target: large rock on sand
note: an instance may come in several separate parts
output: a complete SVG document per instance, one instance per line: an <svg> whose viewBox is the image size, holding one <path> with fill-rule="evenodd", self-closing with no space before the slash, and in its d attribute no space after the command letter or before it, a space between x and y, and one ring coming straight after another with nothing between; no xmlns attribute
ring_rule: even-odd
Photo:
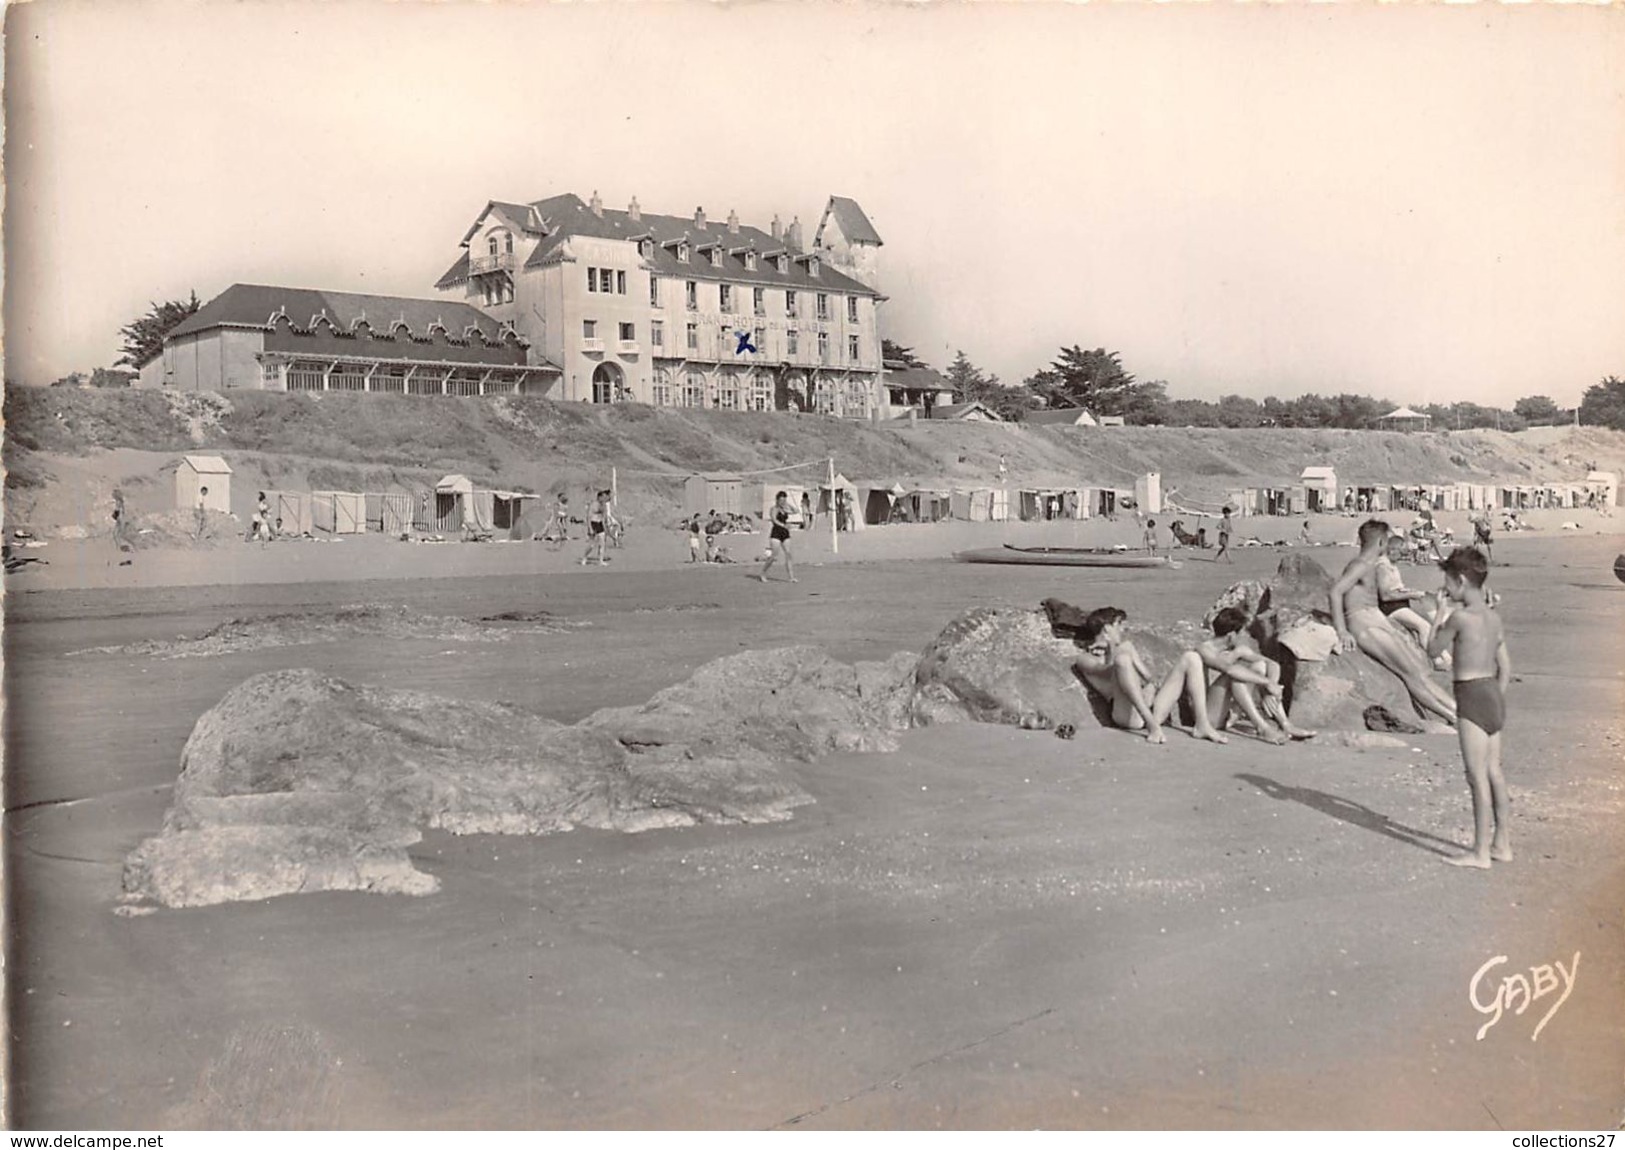
<svg viewBox="0 0 1625 1150"><path fill-rule="evenodd" d="M1065 619L1087 613L1052 601L1050 610L975 608L954 620L931 644L917 663L912 711L915 722L921 725L969 721L1009 724L1031 729L1050 729L1063 725L1103 725L1106 721L1098 700L1072 668L1080 650ZM1155 674L1165 674L1181 651L1195 642L1194 629L1179 624L1132 628L1128 633Z"/></svg>
<svg viewBox="0 0 1625 1150"><path fill-rule="evenodd" d="M174 906L196 906L313 890L353 890L420 894L436 890L436 880L414 868L405 852L427 826L462 833L540 834L581 826L624 831L705 823L778 821L812 798L777 770L781 762L811 759L831 750L889 750L906 722L915 658L905 653L886 663L845 665L809 647L729 656L701 668L689 681L661 692L642 707L606 709L571 727L503 705L350 684L306 669L276 672L249 678L200 718L182 754L182 769L162 834L142 844L126 861L126 895Z"/></svg>
<svg viewBox="0 0 1625 1150"><path fill-rule="evenodd" d="M1300 658L1282 639L1296 629L1314 625L1330 627L1329 596L1335 579L1311 556L1296 552L1284 556L1275 575L1264 585L1260 596L1255 580L1236 584L1221 595L1209 617L1230 602L1257 600L1256 614L1249 628L1264 654L1282 663L1288 707L1294 721L1303 726L1354 731L1364 729L1363 711L1377 703L1397 716L1422 718L1400 679L1358 650L1331 654L1320 660Z"/></svg>

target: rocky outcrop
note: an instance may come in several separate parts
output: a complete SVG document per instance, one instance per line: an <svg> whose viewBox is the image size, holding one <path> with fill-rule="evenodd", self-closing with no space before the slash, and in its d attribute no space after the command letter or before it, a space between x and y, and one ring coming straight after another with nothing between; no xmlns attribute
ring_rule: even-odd
<svg viewBox="0 0 1625 1150"><path fill-rule="evenodd" d="M1007 724L1030 729L1107 724L1100 702L1072 669L1079 650L1074 635L1075 623L1084 612L1052 600L1044 611L976 608L957 618L934 640L917 663L912 708L913 720L921 725L971 721ZM1188 624L1132 628L1128 633L1155 674L1165 673L1179 653L1199 638Z"/></svg>
<svg viewBox="0 0 1625 1150"><path fill-rule="evenodd" d="M781 773L780 765L837 750L889 750L908 721L914 656L850 667L808 647L740 654L714 662L640 707L604 710L571 727L508 706L350 684L306 669L261 674L237 686L199 720L183 752L181 772L162 834L138 846L125 863L126 896L173 906L196 906L314 890L350 890L418 894L436 890L436 880L414 868L406 852L427 826L462 833L540 834L582 827L627 831L705 823L776 822L812 798Z"/></svg>

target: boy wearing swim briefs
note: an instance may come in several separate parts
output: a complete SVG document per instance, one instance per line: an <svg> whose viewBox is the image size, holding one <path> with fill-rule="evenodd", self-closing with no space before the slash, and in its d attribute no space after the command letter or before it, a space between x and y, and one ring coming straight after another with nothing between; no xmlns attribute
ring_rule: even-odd
<svg viewBox="0 0 1625 1150"><path fill-rule="evenodd" d="M1473 548L1460 548L1440 564L1444 574L1444 588L1439 597L1439 612L1428 650L1434 657L1448 648L1454 655L1454 684L1459 736L1474 812L1474 839L1470 852L1444 860L1452 865L1486 869L1495 861L1512 860L1508 823L1508 797L1501 765L1501 735L1505 716L1504 693L1511 679L1511 667L1501 619L1490 607L1484 586L1488 565L1485 555Z"/></svg>
<svg viewBox="0 0 1625 1150"><path fill-rule="evenodd" d="M1361 553L1349 563L1328 596L1330 612L1339 640L1339 651L1358 649L1400 678L1417 707L1454 724L1456 716L1453 702L1431 677L1429 668L1380 608L1375 571L1376 560L1384 552L1391 529L1386 522L1370 518L1357 529Z"/></svg>

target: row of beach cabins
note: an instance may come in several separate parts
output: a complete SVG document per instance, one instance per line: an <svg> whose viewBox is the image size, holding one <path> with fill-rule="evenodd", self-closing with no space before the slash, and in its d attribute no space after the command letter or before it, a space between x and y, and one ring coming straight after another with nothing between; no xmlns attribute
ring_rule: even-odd
<svg viewBox="0 0 1625 1150"><path fill-rule="evenodd" d="M1132 487L976 485L961 482L855 483L838 474L833 481L807 485L771 480L763 482L728 473L694 474L683 482L683 518L712 515L766 518L779 491L787 492L792 507L835 518L837 529L853 531L895 523L928 523L951 519L1000 522L1110 517L1132 508L1151 514L1173 511L1217 516L1222 508L1164 495L1160 472L1137 477ZM265 491L271 525L280 535L382 533L474 536L525 540L543 532L554 511L537 493L477 487L466 475L444 475L429 492ZM1387 512L1398 510L1484 511L1613 506L1617 500L1617 478L1611 473L1592 471L1585 482L1530 484L1361 484L1340 487L1330 467L1308 467L1297 481L1227 490L1224 501L1238 516ZM176 507L231 511L230 467L217 456L186 456L176 472Z"/></svg>

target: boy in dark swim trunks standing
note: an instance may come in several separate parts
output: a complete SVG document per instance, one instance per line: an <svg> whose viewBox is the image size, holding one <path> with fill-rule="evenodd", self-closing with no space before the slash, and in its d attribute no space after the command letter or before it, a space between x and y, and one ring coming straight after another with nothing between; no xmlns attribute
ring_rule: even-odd
<svg viewBox="0 0 1625 1150"><path fill-rule="evenodd" d="M1459 736L1474 810L1475 838L1469 853L1445 860L1452 865L1486 869L1495 861L1510 861L1513 857L1509 838L1507 789L1501 766L1501 734L1505 717L1504 694L1512 674L1501 618L1491 609L1484 586L1488 566L1485 555L1473 548L1459 548L1439 565L1444 572L1444 588L1439 597L1439 611L1428 647L1428 655L1436 657L1447 649L1453 651L1455 695Z"/></svg>

